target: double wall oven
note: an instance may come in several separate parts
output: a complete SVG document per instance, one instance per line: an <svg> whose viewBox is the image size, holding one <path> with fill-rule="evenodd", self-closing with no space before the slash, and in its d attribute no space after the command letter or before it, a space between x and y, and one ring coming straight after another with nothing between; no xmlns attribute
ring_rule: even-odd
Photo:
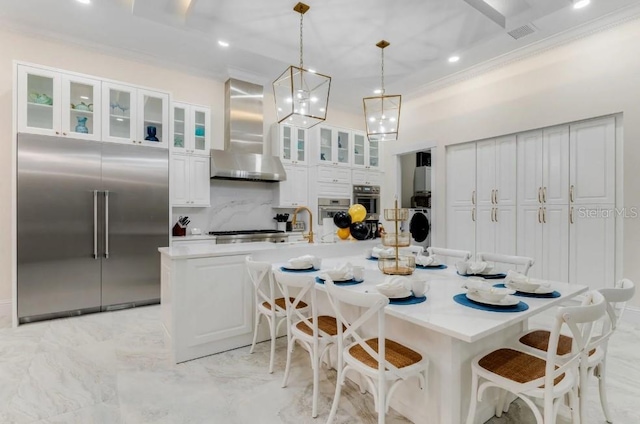
<svg viewBox="0 0 640 424"><path fill-rule="evenodd" d="M379 220L380 210L380 186L358 185L353 185L353 204L360 204L364 206L367 212L366 220Z"/></svg>

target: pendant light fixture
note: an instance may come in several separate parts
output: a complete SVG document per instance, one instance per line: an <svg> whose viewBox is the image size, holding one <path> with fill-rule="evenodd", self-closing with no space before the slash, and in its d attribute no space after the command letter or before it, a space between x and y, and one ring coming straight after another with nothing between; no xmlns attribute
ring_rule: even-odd
<svg viewBox="0 0 640 424"><path fill-rule="evenodd" d="M369 141L376 141L397 140L400 115L401 101L401 95L386 95L384 85L384 49L390 45L389 41L382 40L375 45L381 49L381 88L379 96L371 97L367 97L363 99L365 119L366 119L367 134Z"/></svg>
<svg viewBox="0 0 640 424"><path fill-rule="evenodd" d="M303 3L299 3L292 9L300 14L300 61L299 66L291 66L273 83L277 118L279 124L283 122L302 128L309 128L325 120L326 116L331 81L331 77L304 69L303 64L303 16L311 7Z"/></svg>

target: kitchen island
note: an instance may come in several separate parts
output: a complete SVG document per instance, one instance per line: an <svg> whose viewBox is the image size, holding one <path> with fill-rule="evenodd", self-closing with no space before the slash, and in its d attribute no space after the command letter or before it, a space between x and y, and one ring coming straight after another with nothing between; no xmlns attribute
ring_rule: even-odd
<svg viewBox="0 0 640 424"><path fill-rule="evenodd" d="M162 308L167 330L172 337L173 355L178 362L251 343L253 304L252 288L246 277L244 258L250 253L255 259L273 262L275 269L293 257L309 253L323 258L322 268L332 268L347 261L365 267L364 283L347 287L353 290L375 292L375 286L384 279L376 262L365 259L365 251L377 241L323 245L273 245L261 243L252 245L219 246L214 249L195 248L187 250L161 249L163 256ZM585 286L549 282L562 296L551 299L525 298L530 309L516 313L499 313L475 310L455 303L451 297L465 291L460 288L465 280L450 269L442 270L416 270L415 275L422 276L430 281L431 288L424 303L404 306L391 305L386 308L388 336L421 352L430 359L430 367L426 392L420 391L416 381L410 380L398 388L390 406L414 422L458 424L466 419L471 381L471 360L477 354L506 344L525 328L527 319L587 290ZM494 415L494 399L498 394L489 390L478 409L477 422L484 422ZM325 295L318 297L320 311L332 313ZM355 307L352 312L354 317L360 313ZM324 285L318 285L319 290L324 291ZM263 339L269 338L265 331Z"/></svg>

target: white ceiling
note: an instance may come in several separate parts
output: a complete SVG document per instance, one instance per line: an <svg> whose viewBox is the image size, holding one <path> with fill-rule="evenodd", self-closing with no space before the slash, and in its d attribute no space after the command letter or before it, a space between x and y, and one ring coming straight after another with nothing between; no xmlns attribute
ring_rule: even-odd
<svg viewBox="0 0 640 424"><path fill-rule="evenodd" d="M380 51L375 45L381 38L390 41L392 45L385 50L385 77L387 93L407 95L428 84L526 46L605 17L614 12L621 14L635 12L640 0L594 0L584 9L574 10L571 0L484 0L507 19L505 29L471 6L476 0L306 0L311 7L304 20L304 66L332 76L331 103L361 109L361 99L380 86ZM268 85L288 66L299 62L299 15L292 10L297 0L93 0L89 6L73 0L0 0L0 24L85 44L123 51L144 60L151 60L209 75L222 80L235 70L255 75ZM533 24L537 32L515 41L507 32L524 24ZM446 59L455 54L462 58L453 65ZM217 39L229 41L229 49L218 46Z"/></svg>

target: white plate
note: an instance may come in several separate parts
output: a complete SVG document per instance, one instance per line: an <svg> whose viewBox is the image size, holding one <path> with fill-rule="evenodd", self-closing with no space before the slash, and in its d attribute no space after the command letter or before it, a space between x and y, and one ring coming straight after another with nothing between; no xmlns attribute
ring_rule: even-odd
<svg viewBox="0 0 640 424"><path fill-rule="evenodd" d="M516 286L511 284L511 282L507 282L506 284L505 282L505 287L522 293L539 294L549 294L554 292L554 289L550 287L546 287L542 286L538 287L537 289L532 291L526 290L524 290L520 288L516 288Z"/></svg>
<svg viewBox="0 0 640 424"><path fill-rule="evenodd" d="M309 269L313 267L313 264L309 263L301 264L294 265L290 263L289 263L284 267L289 269L300 270Z"/></svg>
<svg viewBox="0 0 640 424"><path fill-rule="evenodd" d="M509 294L499 301L494 301L488 300L480 296L479 294L471 292L467 292L466 297L471 300L475 302L489 305L500 306L515 306L521 301L515 297Z"/></svg>

